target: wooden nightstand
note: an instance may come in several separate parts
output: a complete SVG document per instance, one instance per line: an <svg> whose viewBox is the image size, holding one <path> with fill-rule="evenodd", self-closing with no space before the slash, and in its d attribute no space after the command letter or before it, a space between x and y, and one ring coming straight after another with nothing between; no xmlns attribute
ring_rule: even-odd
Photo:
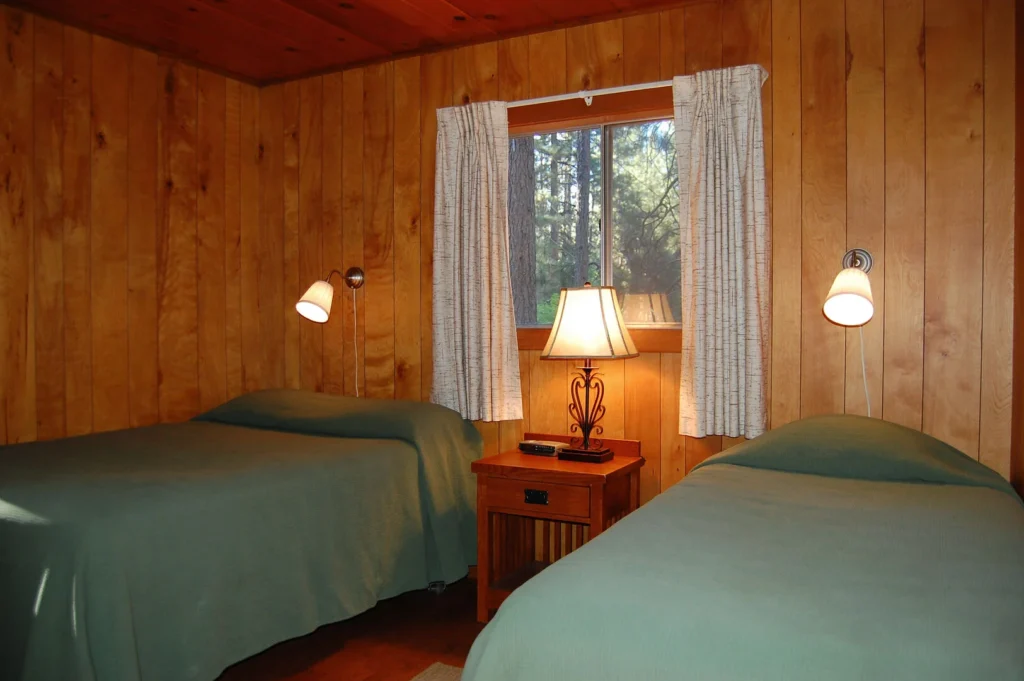
<svg viewBox="0 0 1024 681"><path fill-rule="evenodd" d="M484 623L514 589L552 562L571 552L639 506L639 471L644 463L638 441L604 439L604 443L614 451L615 457L608 462L596 464L560 460L554 457L527 455L515 450L478 460L471 465L477 475L478 495L478 556L477 577L478 591L477 618ZM525 439L568 441L569 437L527 433Z"/></svg>

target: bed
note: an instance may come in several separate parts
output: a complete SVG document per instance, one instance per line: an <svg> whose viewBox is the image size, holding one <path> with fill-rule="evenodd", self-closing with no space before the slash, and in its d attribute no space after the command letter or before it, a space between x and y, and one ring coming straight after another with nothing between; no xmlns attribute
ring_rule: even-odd
<svg viewBox="0 0 1024 681"><path fill-rule="evenodd" d="M429 404L334 397L298 391L264 391L237 398L189 422L0 448L0 679L7 681L212 681L228 666L276 643L365 611L380 599L464 577L475 558L475 506L470 463L482 454L482 442L475 428L454 412Z"/></svg>
<svg viewBox="0 0 1024 681"><path fill-rule="evenodd" d="M1024 680L1024 507L1001 476L941 442L899 426L851 415L811 418L781 428L709 459L682 481L580 549L552 565L514 592L474 643L463 681L646 680L912 681Z"/></svg>

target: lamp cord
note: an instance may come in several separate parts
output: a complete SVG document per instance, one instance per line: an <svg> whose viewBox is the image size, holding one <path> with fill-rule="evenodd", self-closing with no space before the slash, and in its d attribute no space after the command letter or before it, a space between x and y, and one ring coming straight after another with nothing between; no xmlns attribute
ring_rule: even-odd
<svg viewBox="0 0 1024 681"><path fill-rule="evenodd" d="M359 374L358 367L359 363L357 323L356 288L351 289L353 300L353 341L354 355L355 383L355 393L356 397L359 397Z"/></svg>
<svg viewBox="0 0 1024 681"><path fill-rule="evenodd" d="M860 348L862 371L862 375L864 387L867 410L867 416L871 418L871 405L866 372L866 366L864 346L863 326L858 327L860 336Z"/></svg>

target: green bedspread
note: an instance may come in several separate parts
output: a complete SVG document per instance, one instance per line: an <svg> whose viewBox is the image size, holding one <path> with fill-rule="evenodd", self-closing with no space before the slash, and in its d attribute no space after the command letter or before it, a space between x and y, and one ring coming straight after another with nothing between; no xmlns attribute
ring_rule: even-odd
<svg viewBox="0 0 1024 681"><path fill-rule="evenodd" d="M127 430L64 440L0 448L0 678L4 681L212 681L229 665L274 644L366 610L382 599L435 582L460 579L475 558L475 498L469 463L483 453L480 437L472 426L447 409L425 404L332 397L294 391L268 391L239 398L189 423Z"/></svg>
<svg viewBox="0 0 1024 681"><path fill-rule="evenodd" d="M856 417L822 417L792 424L708 460L683 481L514 592L474 644L463 681L647 680L710 681L1011 681L1024 680L1024 513L1019 500L1001 478L948 446L898 426Z"/></svg>

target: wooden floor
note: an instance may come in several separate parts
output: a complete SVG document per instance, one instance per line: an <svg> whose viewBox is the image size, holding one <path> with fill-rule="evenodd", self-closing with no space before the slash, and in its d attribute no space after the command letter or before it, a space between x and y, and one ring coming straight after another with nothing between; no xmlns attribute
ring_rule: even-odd
<svg viewBox="0 0 1024 681"><path fill-rule="evenodd" d="M425 591L409 593L381 603L366 613L347 621L323 627L307 636L280 644L225 671L218 681L407 681L436 661L462 667L473 641L483 627L475 621L475 582L465 579L448 587L444 594L438 596Z"/></svg>

